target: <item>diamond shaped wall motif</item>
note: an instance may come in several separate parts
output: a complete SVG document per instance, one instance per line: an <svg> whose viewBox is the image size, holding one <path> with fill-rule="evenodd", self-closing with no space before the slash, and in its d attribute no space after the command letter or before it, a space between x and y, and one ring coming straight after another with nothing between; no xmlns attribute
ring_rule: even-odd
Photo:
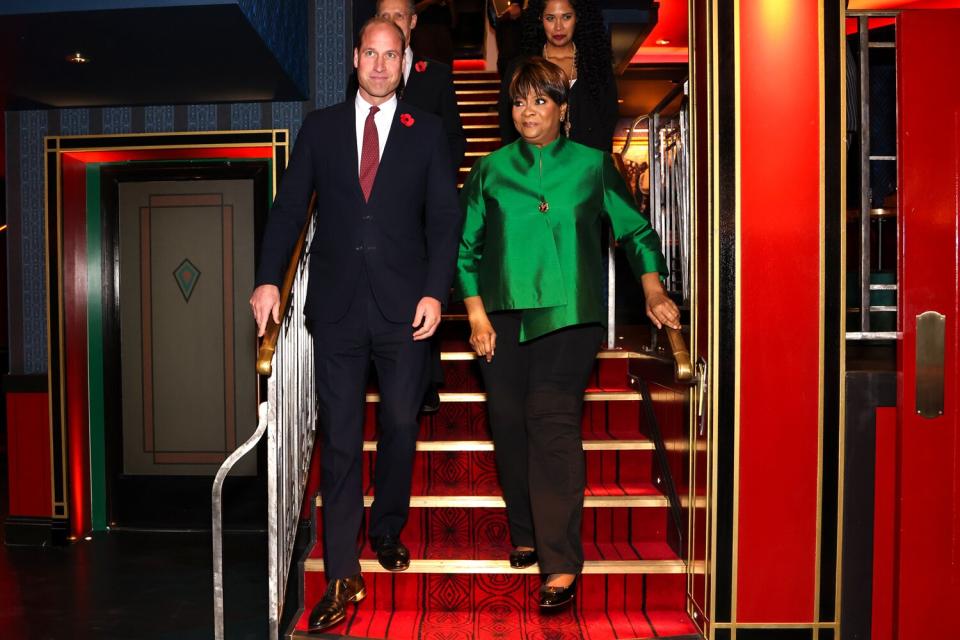
<svg viewBox="0 0 960 640"><path fill-rule="evenodd" d="M173 273L174 277L185 301L188 302L194 290L201 273L197 267L188 259L184 259Z"/></svg>

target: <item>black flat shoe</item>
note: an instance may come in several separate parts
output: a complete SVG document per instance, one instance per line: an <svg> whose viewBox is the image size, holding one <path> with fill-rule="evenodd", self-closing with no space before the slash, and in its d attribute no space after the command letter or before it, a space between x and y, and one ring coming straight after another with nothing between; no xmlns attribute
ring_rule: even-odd
<svg viewBox="0 0 960 640"><path fill-rule="evenodd" d="M410 559L409 551L396 535L385 535L371 540L372 546L377 555L378 561L385 570L393 572L404 571L409 567Z"/></svg>
<svg viewBox="0 0 960 640"><path fill-rule="evenodd" d="M343 622L346 617L346 605L350 602L358 603L365 598L366 594L365 584L361 574L350 577L332 580L328 584L325 594L321 600L312 610L308 620L308 631L313 632L322 631Z"/></svg>
<svg viewBox="0 0 960 640"><path fill-rule="evenodd" d="M576 589L576 579L567 587L556 587L544 585L540 587L539 598L540 598L539 605L542 610L555 610L570 605L573 601Z"/></svg>
<svg viewBox="0 0 960 640"><path fill-rule="evenodd" d="M421 412L423 414L433 414L439 411L441 402L439 395L438 388L435 384L431 384L425 393L422 401Z"/></svg>
<svg viewBox="0 0 960 640"><path fill-rule="evenodd" d="M517 569L523 569L532 566L538 562L538 556L536 550L525 550L513 549L509 555L509 562L511 567Z"/></svg>

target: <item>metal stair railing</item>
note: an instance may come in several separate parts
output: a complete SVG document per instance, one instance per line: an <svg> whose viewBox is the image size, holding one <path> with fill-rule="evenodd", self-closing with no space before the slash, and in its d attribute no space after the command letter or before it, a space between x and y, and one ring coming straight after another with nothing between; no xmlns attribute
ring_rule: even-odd
<svg viewBox="0 0 960 640"><path fill-rule="evenodd" d="M306 251L314 232L315 195L308 206L308 217L294 250L280 293L280 326L269 320L258 354L257 372L267 378L266 402L260 403L258 426L253 435L227 458L216 474L212 491L214 626L216 640L224 639L222 490L225 479L236 462L254 448L267 434L268 617L270 640L277 640L304 492L311 461L317 417L313 361L313 342L307 331L301 311L305 300L309 266Z"/></svg>

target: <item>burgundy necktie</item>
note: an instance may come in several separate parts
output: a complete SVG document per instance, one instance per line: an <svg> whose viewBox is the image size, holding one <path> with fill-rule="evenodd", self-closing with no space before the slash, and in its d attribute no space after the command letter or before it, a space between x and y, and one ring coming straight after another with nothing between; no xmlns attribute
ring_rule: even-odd
<svg viewBox="0 0 960 640"><path fill-rule="evenodd" d="M366 201L368 202L375 179L379 162L379 139L374 117L379 110L378 106L371 106L369 113L365 121L362 144L362 149L360 162L359 181Z"/></svg>

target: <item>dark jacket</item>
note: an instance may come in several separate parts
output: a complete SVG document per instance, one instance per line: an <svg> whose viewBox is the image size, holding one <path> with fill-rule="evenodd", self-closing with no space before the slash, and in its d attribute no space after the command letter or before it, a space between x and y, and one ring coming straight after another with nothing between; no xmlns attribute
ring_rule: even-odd
<svg viewBox="0 0 960 640"><path fill-rule="evenodd" d="M612 140L618 116L618 94L615 78L609 69L601 93L594 98L583 78L578 79L569 92L569 104L568 111L571 122L570 140L607 152L612 151ZM504 146L520 137L512 121L512 103L509 98L509 82L516 67L524 58L520 57L510 63L502 79L499 104L500 130Z"/></svg>
<svg viewBox="0 0 960 640"><path fill-rule="evenodd" d="M301 128L266 225L255 284L280 284L294 245L304 223L311 192L317 191L316 228L309 255L310 276L304 312L312 321L335 322L345 314L352 299L360 269L365 269L379 309L392 322L411 322L419 299L428 295L445 303L451 286L462 221L455 188L449 174L449 154L440 118L408 104L399 102L368 203L364 199L359 182L354 99L308 114ZM400 115L407 114L414 120L408 127L400 122Z"/></svg>
<svg viewBox="0 0 960 640"><path fill-rule="evenodd" d="M466 149L466 136L462 124L453 84L451 67L443 63L415 56L407 85L401 87L400 96L403 101L438 116L442 119L455 179L464 157ZM356 73L352 73L348 81L346 100L352 100L358 89Z"/></svg>

